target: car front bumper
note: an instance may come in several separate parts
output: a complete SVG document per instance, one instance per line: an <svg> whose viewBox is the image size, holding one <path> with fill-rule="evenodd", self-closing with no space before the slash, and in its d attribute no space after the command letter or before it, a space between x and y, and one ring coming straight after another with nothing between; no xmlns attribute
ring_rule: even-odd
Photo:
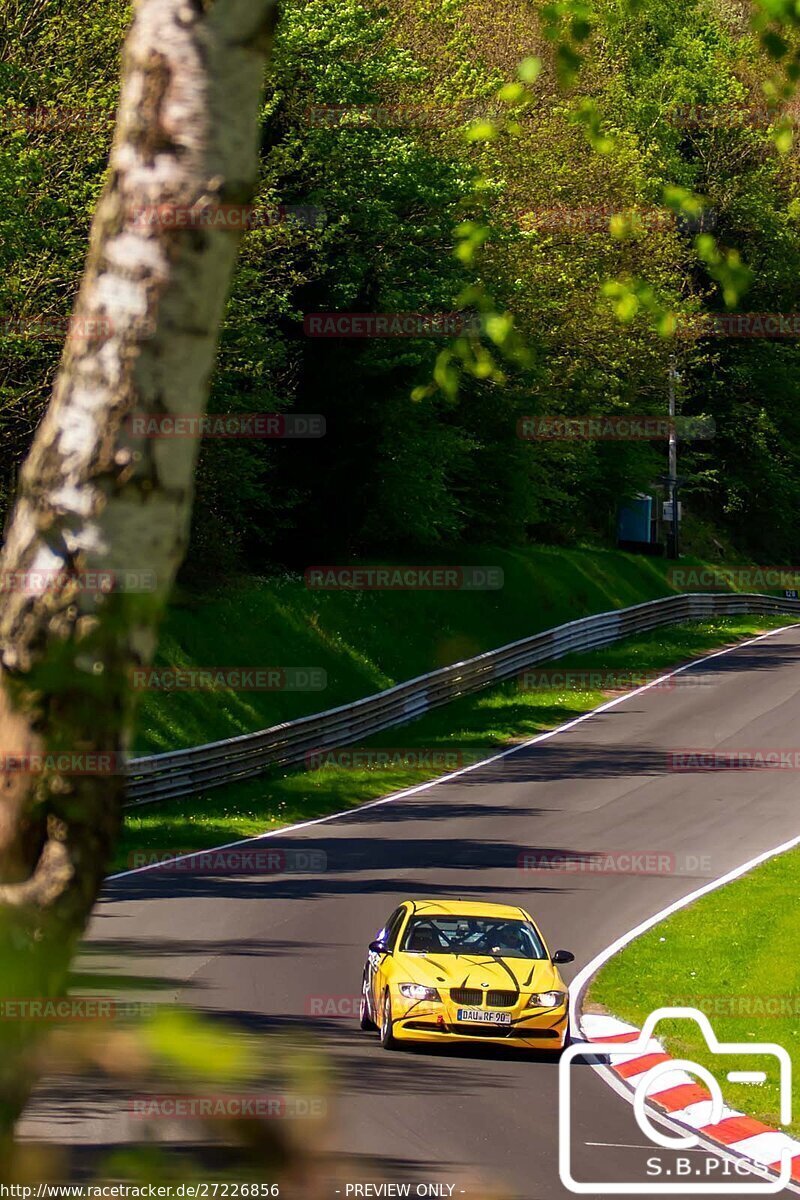
<svg viewBox="0 0 800 1200"><path fill-rule="evenodd" d="M567 1004L554 1009L542 1010L511 1010L511 1025L475 1024L458 1021L455 1007L448 1004L404 1003L400 997L392 997L393 1023L393 1035L398 1040L430 1043L455 1042L503 1045L550 1050L562 1049L566 1044L569 1024Z"/></svg>

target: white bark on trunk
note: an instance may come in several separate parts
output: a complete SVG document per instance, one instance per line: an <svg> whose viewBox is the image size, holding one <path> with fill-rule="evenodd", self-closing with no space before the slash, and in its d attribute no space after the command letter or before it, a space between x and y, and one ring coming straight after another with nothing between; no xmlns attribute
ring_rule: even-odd
<svg viewBox="0 0 800 1200"><path fill-rule="evenodd" d="M274 0L139 0L124 54L121 98L107 184L94 217L86 269L52 398L22 473L20 491L0 563L0 746L6 755L45 749L123 751L130 737L132 708L127 687L130 668L152 660L159 618L187 544L198 439L136 437L131 418L203 413L238 242L237 230L218 226L183 228L140 221L141 208L214 211L219 205L246 205L252 198L258 163L258 113ZM68 959L98 892L119 822L122 776L20 773L3 760L0 776L0 977L14 995L54 994L61 988ZM0 1030L0 1141L24 1100L28 1080ZM152 591L107 593L84 586L87 572L111 573L115 580L129 571L150 573ZM59 582L41 593L11 577L47 571Z"/></svg>

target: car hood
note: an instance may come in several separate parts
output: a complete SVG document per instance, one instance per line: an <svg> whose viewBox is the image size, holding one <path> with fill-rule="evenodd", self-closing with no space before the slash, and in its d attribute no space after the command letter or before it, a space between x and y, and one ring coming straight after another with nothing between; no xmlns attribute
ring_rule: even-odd
<svg viewBox="0 0 800 1200"><path fill-rule="evenodd" d="M547 960L530 960L515 958L494 958L478 954L456 955L419 954L399 953L397 957L397 964L407 976L408 982L451 988L473 987L506 990L514 989L524 993L549 990L564 986L556 968Z"/></svg>

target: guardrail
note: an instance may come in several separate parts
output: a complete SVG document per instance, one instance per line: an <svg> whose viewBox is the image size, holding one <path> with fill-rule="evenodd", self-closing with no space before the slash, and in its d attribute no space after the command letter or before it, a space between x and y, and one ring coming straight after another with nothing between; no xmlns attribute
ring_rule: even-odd
<svg viewBox="0 0 800 1200"><path fill-rule="evenodd" d="M342 746L414 719L461 696L476 692L508 679L528 667L604 646L626 637L670 624L722 615L800 614L800 601L753 594L688 594L674 595L630 607L581 618L407 681L377 694L343 706L256 732L204 745L135 759L128 762L128 808L177 797L262 774L267 768L301 763L309 753Z"/></svg>

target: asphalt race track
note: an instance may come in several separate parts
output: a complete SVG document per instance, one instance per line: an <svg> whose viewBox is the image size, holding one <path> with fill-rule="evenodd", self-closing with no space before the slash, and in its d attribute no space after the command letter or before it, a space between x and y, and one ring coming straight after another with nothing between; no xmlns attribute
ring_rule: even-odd
<svg viewBox="0 0 800 1200"><path fill-rule="evenodd" d="M791 630L719 657L676 678L674 687L641 692L552 739L409 797L271 839L270 848L324 851L328 869L305 875L214 877L153 871L111 881L91 928L87 959L93 969L159 980L161 996L222 1013L254 1030L287 1029L321 1038L333 1057L338 1088L329 1137L331 1197L348 1182L434 1182L455 1185L453 1196L487 1197L486 1181L503 1182L509 1194L533 1200L567 1196L557 1174L557 1064L486 1049L385 1053L352 1015L312 1015L327 998L357 995L366 946L399 900L407 896L478 897L520 904L532 910L553 948L574 950L577 970L621 934L688 893L797 833L798 777L793 770L668 771L668 752L688 748L800 749L800 630ZM627 1105L591 1068L579 1067L573 1145L575 1173L584 1180L644 1180L648 1149ZM79 1145L83 1155L142 1135L120 1096L99 1089L67 1090L44 1084L24 1128L25 1135ZM675 856L675 870L645 875L519 869L518 858L525 849L559 851L580 867L602 852L646 851ZM704 1170L705 1152L697 1149L694 1161Z"/></svg>

